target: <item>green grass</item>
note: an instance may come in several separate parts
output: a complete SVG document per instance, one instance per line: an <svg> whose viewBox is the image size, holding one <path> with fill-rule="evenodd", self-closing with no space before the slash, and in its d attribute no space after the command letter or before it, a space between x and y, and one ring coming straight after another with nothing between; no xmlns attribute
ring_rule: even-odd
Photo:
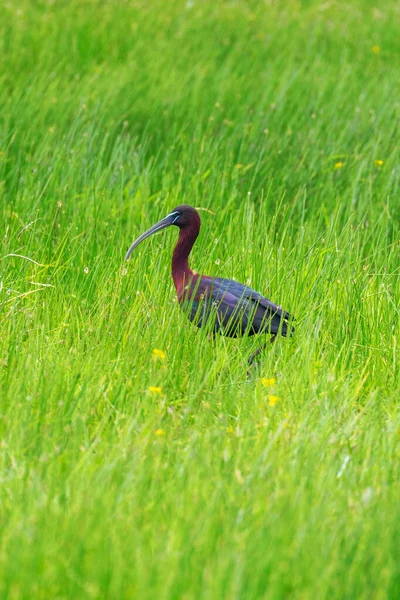
<svg viewBox="0 0 400 600"><path fill-rule="evenodd" d="M393 599L400 597L400 447L399 310L400 304L399 99L399 3L347 2L183 2L27 1L5 3L0 10L0 479L0 598L256 599L260 598ZM296 337L279 340L264 352L259 368L247 376L247 357L261 342L255 338L211 341L180 313L169 273L175 229L144 243L124 265L124 254L133 239L181 202L201 207L202 229L190 263L196 271L246 281L297 316ZM151 356L154 348L165 351L165 360ZM261 378L275 378L277 383L265 388ZM273 407L269 395L280 397Z"/></svg>

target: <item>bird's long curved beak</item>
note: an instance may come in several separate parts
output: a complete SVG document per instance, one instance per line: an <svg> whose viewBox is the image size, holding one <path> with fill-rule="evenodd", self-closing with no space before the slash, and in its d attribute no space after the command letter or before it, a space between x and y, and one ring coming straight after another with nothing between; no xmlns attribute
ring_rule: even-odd
<svg viewBox="0 0 400 600"><path fill-rule="evenodd" d="M129 260L131 254L136 247L145 239L149 237L155 233L162 230L169 226L173 225L177 217L177 213L172 213L151 227L145 232L136 239L132 244L126 254L126 260Z"/></svg>

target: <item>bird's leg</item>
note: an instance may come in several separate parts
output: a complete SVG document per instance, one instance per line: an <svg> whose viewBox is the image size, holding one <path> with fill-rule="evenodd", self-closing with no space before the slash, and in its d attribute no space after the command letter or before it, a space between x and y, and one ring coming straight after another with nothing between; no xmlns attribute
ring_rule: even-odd
<svg viewBox="0 0 400 600"><path fill-rule="evenodd" d="M249 366L253 366L257 357L267 346L267 344L265 343L249 356L248 361Z"/></svg>
<svg viewBox="0 0 400 600"><path fill-rule="evenodd" d="M276 339L277 335L273 335L270 339L269 342L263 344L263 345L250 355L249 360L248 358L248 363L250 367L257 363L256 362L255 360L260 353L268 346L268 343L273 343Z"/></svg>

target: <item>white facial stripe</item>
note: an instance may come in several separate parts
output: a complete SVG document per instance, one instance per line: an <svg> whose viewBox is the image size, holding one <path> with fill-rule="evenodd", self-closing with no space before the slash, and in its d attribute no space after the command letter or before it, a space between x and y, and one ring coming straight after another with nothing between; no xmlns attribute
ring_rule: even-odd
<svg viewBox="0 0 400 600"><path fill-rule="evenodd" d="M172 222L173 225L179 217L180 216L180 212L178 211L174 211L168 215L167 218L171 217L175 217Z"/></svg>

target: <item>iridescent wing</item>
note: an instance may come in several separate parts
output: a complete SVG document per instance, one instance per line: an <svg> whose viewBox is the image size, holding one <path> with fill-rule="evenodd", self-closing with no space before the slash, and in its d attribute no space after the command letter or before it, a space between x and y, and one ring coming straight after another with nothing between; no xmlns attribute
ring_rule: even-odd
<svg viewBox="0 0 400 600"><path fill-rule="evenodd" d="M237 282L226 279L203 276L190 284L187 289L185 297L182 302L182 307L187 310L190 320L199 327L207 326L212 331L217 332L221 331L226 335L234 337L246 332L251 335L260 332L275 334L281 329L282 335L287 335L287 325L286 320L290 319L289 314L250 288Z"/></svg>

